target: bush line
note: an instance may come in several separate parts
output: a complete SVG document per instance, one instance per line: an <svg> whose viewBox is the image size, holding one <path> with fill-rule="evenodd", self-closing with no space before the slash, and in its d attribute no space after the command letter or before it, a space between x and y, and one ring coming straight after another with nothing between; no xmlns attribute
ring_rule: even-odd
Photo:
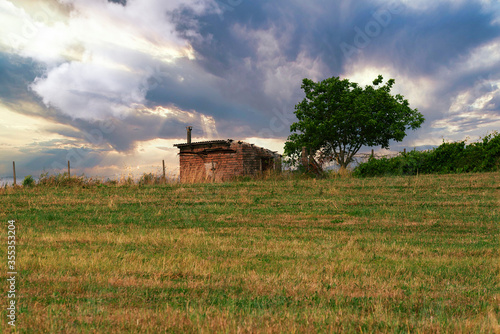
<svg viewBox="0 0 500 334"><path fill-rule="evenodd" d="M490 172L500 170L500 135L497 131L486 136L480 141L468 144L466 140L462 141L441 144L439 147L428 151L412 151L393 158L386 158L376 159L372 157L366 162L358 165L353 171L353 175L358 177L388 176L392 175L396 176L426 174L443 174L458 173L481 172Z"/></svg>

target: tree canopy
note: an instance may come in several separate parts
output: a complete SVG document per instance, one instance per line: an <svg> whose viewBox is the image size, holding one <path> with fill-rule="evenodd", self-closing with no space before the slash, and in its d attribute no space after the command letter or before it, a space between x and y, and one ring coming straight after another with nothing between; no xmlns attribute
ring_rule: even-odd
<svg viewBox="0 0 500 334"><path fill-rule="evenodd" d="M383 78L380 74L371 85L363 87L346 79L342 80L338 77L333 77L319 82L315 82L309 79L304 79L301 86L306 96L303 101L295 106L295 114L298 120L290 126L291 134L285 144L285 153L294 164L298 161L303 147L313 156L319 156L321 161L335 161L344 168L353 161L355 155L362 146L380 146L388 149L390 140L402 141L406 134L407 129L416 130L424 121L424 116L415 109L411 109L407 100L401 94L391 95L391 90L395 83L394 79L389 80L383 85Z"/></svg>

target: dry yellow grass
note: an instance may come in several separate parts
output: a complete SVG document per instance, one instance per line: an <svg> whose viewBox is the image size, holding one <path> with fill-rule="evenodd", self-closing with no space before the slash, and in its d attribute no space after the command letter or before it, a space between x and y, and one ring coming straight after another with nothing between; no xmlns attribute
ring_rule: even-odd
<svg viewBox="0 0 500 334"><path fill-rule="evenodd" d="M18 235L19 299L17 330L21 332L108 333L166 332L171 333L199 332L204 333L409 332L431 333L456 332L498 332L499 308L499 201L500 177L498 173L484 174L405 177L368 179L340 178L325 180L277 179L215 184L184 185L168 184L149 186L36 187L32 189L4 189L0 195L1 220L17 219ZM2 330L9 330L3 307ZM0 247L0 257L6 258L6 247ZM2 270L0 278L5 280L6 270Z"/></svg>

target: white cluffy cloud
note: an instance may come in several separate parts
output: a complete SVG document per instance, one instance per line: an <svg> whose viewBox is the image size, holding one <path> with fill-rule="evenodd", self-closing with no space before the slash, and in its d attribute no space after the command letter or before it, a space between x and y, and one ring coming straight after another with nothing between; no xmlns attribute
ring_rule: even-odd
<svg viewBox="0 0 500 334"><path fill-rule="evenodd" d="M177 35L170 16L174 11L182 6L198 13L215 10L209 1L190 0L186 1L136 0L128 1L126 6L100 0L60 0L58 5L66 9L66 13L43 8L38 12L29 12L10 1L0 0L1 18L8 18L8 27L4 24L0 29L1 36L0 43L2 48L25 57L30 57L48 66L45 75L36 79L30 88L41 97L46 105L57 109L73 118L90 119L100 119L108 117L121 117L138 108L145 108L147 91L151 88L150 76L159 75L151 68L157 68L163 63L171 63L180 58L194 59L194 53L189 43Z"/></svg>

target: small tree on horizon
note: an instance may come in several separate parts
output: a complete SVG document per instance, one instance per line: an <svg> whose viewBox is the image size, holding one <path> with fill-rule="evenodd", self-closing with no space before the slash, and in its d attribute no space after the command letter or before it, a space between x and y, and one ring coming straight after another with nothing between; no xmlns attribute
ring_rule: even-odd
<svg viewBox="0 0 500 334"><path fill-rule="evenodd" d="M285 144L285 154L293 165L299 161L303 146L306 147L310 155L314 156L319 155L321 162L335 161L342 168L346 168L353 160L355 155L362 146L379 146L388 149L390 140L402 141L406 134L407 129L415 130L421 126L425 119L417 109L411 109L407 100L400 94L393 96L390 92L396 80L390 78L384 86L382 74L373 81L373 86L369 85L363 88L357 84L346 79L342 80L338 77L333 77L319 82L315 82L309 79L304 79L301 87L304 91L306 96L304 100L295 106L295 112L298 122L293 123L290 128L291 134Z"/></svg>

